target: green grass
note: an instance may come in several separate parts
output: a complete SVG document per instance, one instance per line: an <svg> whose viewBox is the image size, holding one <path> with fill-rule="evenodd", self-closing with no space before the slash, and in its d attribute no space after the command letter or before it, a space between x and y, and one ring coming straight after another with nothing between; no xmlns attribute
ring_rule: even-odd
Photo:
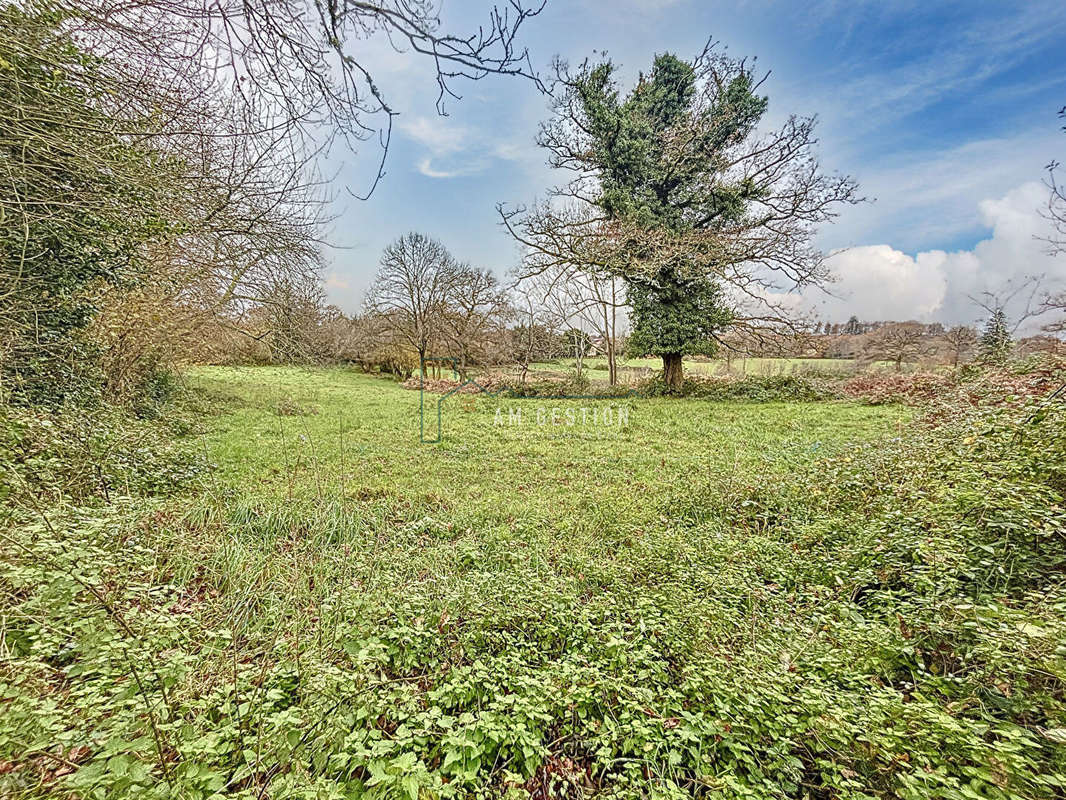
<svg viewBox="0 0 1066 800"><path fill-rule="evenodd" d="M347 370L198 368L188 375L200 417L184 445L218 465L201 484L177 499L111 498L110 504L24 515L4 538L5 666L0 675L0 793L23 796L244 798L641 797L1052 797L1064 784L1066 709L1066 598L1058 583L1066 430L1059 411L1027 423L976 414L957 428L914 428L909 410L842 403L724 403L666 398L617 401L447 400L441 445L419 443L418 392ZM537 424L536 411L591 406L628 409L625 426ZM522 408L525 425L495 425L496 406Z"/></svg>
<svg viewBox="0 0 1066 800"><path fill-rule="evenodd" d="M444 496L457 512L477 522L497 524L513 514L500 508L500 500L513 492L523 514L553 526L582 522L582 509L611 507L620 525L646 519L670 498L694 490L715 491L754 473L781 473L861 439L896 432L911 414L905 409L848 404L790 403L740 404L671 399L579 400L519 400L484 396L446 399L441 411L442 443L430 446L419 442L419 394L387 381L344 370L305 372L289 369L200 368L189 378L193 384L238 398L240 407L213 422L206 435L209 451L221 467L220 478L257 494L305 497L340 497L369 492L413 500ZM580 414L606 408L626 410L628 425L580 424ZM436 395L426 394L427 438L436 438ZM275 412L286 402L313 413L282 417ZM506 424L512 409L522 409L523 425L498 424L496 408ZM549 422L552 408L559 409L559 424ZM574 410L574 424L566 424L566 410ZM537 424L538 408L544 415L544 424Z"/></svg>

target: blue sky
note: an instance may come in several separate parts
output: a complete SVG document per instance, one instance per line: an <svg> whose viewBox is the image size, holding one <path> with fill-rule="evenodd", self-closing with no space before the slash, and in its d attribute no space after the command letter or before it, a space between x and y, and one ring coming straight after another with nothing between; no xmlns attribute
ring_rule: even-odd
<svg viewBox="0 0 1066 800"><path fill-rule="evenodd" d="M770 99L769 126L791 113L819 116L820 154L826 168L855 175L870 202L847 211L819 237L824 249L851 248L837 259L839 298L805 298L829 318L853 310L868 318L913 317L966 322L965 295L1035 271L1066 280L1066 259L1048 260L1038 242L1044 166L1055 157L1066 162L1066 137L1055 114L1066 102L1066 10L1061 2L905 2L840 0L788 3L763 0L729 3L672 0L550 0L544 13L528 22L523 35L536 67L545 70L555 54L573 62L606 50L627 83L661 51L693 56L712 37L734 56L754 58L771 76L763 86ZM384 180L369 201L354 200L340 186L365 189L379 154L369 142L357 155L345 154L339 168L327 286L332 301L355 311L386 243L410 229L439 237L458 258L503 273L519 260L519 253L497 223L496 202L529 203L555 181L533 139L547 112L547 101L527 81L498 78L456 85L464 99L447 103L448 117L437 116L432 68L413 55L394 53L380 42L362 42L380 86L399 113ZM483 19L489 5L483 0L444 0L441 16L446 28L466 29Z"/></svg>

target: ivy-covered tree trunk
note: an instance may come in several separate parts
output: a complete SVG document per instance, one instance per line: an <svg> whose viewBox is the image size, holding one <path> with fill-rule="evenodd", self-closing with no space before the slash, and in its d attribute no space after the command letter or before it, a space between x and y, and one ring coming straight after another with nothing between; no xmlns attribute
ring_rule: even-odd
<svg viewBox="0 0 1066 800"><path fill-rule="evenodd" d="M663 373L664 381L669 388L679 390L682 388L683 378L682 357L682 353L662 353L663 367Z"/></svg>

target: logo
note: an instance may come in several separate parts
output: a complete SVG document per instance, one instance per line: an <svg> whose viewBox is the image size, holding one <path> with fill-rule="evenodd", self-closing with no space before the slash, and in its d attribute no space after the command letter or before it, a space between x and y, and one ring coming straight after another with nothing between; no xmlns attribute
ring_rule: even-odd
<svg viewBox="0 0 1066 800"><path fill-rule="evenodd" d="M454 357L426 357L421 359L419 375L419 399L420 441L425 444L439 444L442 440L442 412L445 401L453 395L461 394L460 401L461 407L466 411L476 411L476 401L473 395L480 394L495 398L498 393L489 390L473 379L468 379L459 383L458 360ZM450 364L454 381L458 384L438 397L436 404L436 421L435 438L427 438L426 421L426 402L425 379L427 364Z"/></svg>
<svg viewBox="0 0 1066 800"><path fill-rule="evenodd" d="M629 424L631 407L621 401L645 396L636 390L631 389L622 394L609 396L594 394L562 394L549 398L556 401L585 400L596 402L580 406L543 403L532 408L515 405L507 408L497 403L491 424L496 427L513 427L526 425L607 429L625 429ZM440 444L443 439L443 412L446 402L454 395L458 396L458 408L467 413L477 411L477 397L499 398L503 390L491 390L472 377L460 381L457 357L426 357L420 360L419 381L419 402L420 442L426 444ZM426 390L427 365L450 365L454 386L432 400L434 393Z"/></svg>

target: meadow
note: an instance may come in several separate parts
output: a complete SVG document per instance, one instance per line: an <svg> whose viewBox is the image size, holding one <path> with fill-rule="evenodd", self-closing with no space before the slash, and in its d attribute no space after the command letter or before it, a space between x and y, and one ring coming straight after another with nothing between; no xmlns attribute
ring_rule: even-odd
<svg viewBox="0 0 1066 800"><path fill-rule="evenodd" d="M211 458L219 463L218 478L264 496L342 499L355 492L383 494L411 503L446 495L451 506L484 521L505 502L542 523L581 522L574 508L595 505L612 511L624 525L653 510L657 499L697 490L716 492L754 472L784 471L856 440L896 432L910 416L908 409L840 404L717 404L673 398L626 398L619 400L524 400L493 396L449 397L441 408L442 442L434 447L419 445L419 392L402 389L390 381L340 369L315 371L284 368L204 368L189 375L190 385L208 394L231 399L235 406L213 422L205 434ZM628 425L594 423L593 410L626 408ZM436 438L436 395L426 393L426 439ZM583 425L579 413L567 424L567 410L587 409ZM522 424L511 424L512 409L522 409ZM555 425L549 420L552 408L560 411ZM544 419L538 422L537 409L544 409Z"/></svg>
<svg viewBox="0 0 1066 800"><path fill-rule="evenodd" d="M632 398L595 401L452 397L444 401L440 444L419 442L419 394L389 381L343 369L201 367L187 372L175 454L191 477L178 492L112 489L105 500L55 503L19 517L3 536L5 656L0 688L0 792L8 796L249 798L626 797L1054 797L1065 788L1066 600L1060 577L1066 437L1062 408L963 410L936 427L913 409L842 402L716 402L679 398ZM610 423L580 411L612 407ZM116 445L108 457L135 459Z"/></svg>

